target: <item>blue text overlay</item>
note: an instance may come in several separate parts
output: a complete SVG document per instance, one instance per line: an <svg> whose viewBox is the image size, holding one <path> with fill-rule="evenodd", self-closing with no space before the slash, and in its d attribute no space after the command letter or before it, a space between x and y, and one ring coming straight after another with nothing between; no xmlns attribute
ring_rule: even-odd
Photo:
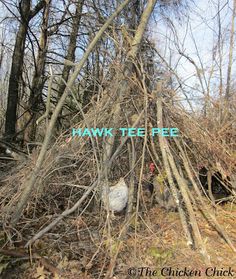
<svg viewBox="0 0 236 279"><path fill-rule="evenodd" d="M77 129L73 128L72 131L72 137L78 136L81 137L113 137L116 133L117 131L123 137L143 137L147 134L145 128L117 128L119 129L111 128L85 128L83 129L79 128ZM152 137L156 136L169 137L175 137L179 136L179 129L177 128L153 128L147 133Z"/></svg>

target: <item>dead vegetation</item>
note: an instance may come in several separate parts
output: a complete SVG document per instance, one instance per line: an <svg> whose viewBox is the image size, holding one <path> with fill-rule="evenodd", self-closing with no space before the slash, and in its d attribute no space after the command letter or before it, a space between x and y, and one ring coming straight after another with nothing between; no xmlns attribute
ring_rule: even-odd
<svg viewBox="0 0 236 279"><path fill-rule="evenodd" d="M81 105L73 90L75 81L92 51L113 20L123 9L129 1L125 1L103 25L88 47L79 63L75 65L68 81L61 79L65 85L64 91L52 112L50 99L54 84L58 79L51 70L45 112L38 120L37 124L44 140L42 144L34 143L35 147L24 156L16 150L10 152L11 157L1 158L1 176L0 199L0 224L1 228L0 241L0 273L6 278L117 278L121 279L130 278L128 268L147 266L156 270L161 279L161 268L168 266L179 268L187 267L204 271L207 266L235 266L236 239L235 235L236 229L235 220L236 164L235 103L218 99L207 99L205 113L188 112L178 101L180 95L179 91L172 88L170 80L174 76L169 67L163 66L165 72L160 80L153 80L143 54L139 48L141 44L148 21L156 1L150 0L145 8L135 33L130 38L123 63L113 63L109 70L112 74L103 79L98 90L85 106ZM212 196L209 183L208 196L201 185L199 179L199 168L204 165L210 172L219 172L224 180L230 178L230 196L223 206L218 205ZM111 213L102 199L102 188L115 184L122 176L129 188L129 194L126 213L117 213L115 219L111 218ZM72 99L75 112L66 131L55 132L55 125L69 95ZM115 132L113 137L71 137L71 129L93 128L113 127ZM161 128L179 128L179 137L150 136L151 129L156 127ZM144 137L121 136L118 130L122 127L143 127L146 132ZM175 207L160 206L160 193L167 188ZM147 189L148 182L154 184L154 190ZM150 175L150 164L155 165L155 171Z"/></svg>
<svg viewBox="0 0 236 279"><path fill-rule="evenodd" d="M225 255L235 252L234 222L235 218L235 205L229 202L226 207L214 209L207 198L202 194L197 172L199 164L204 164L230 177L235 171L234 137L224 133L209 123L210 119L200 119L167 102L161 95L162 90L148 93L134 74L128 78L129 89L121 105L121 114L117 121L117 127L162 127L179 127L180 137L166 139L158 137L122 137L116 135L109 163L110 169L107 179L113 183L123 176L130 187L134 186L133 195L129 197L129 213L127 217L117 216L115 220L110 220L110 214L101 202L101 191L102 183L101 172L106 138L72 137L68 134L61 134L48 150L35 183L32 198L27 201L27 205L19 222L13 226L9 222L11 212L25 187L25 182L34 170L40 147L34 149L27 159L15 161L13 174L11 167L2 180L1 193L1 216L3 232L1 236L2 253L6 255L8 250L15 251L14 256L23 262L25 258L30 257L34 265L22 273L22 278L28 278L34 269L38 274L43 273L45 277L62 272L62 278L111 278L117 274L118 278L128 278L126 273L129 266L142 266L161 267L167 264L177 266L176 258L181 258L184 267L190 255L194 255L197 266L204 268L204 261L214 263L225 262L223 254L216 256L217 245L224 246ZM143 185L143 178L147 175L149 162L154 162L159 174L159 182L170 188L177 204L179 212L167 212L159 207L155 202L151 203L150 195ZM83 117L87 119L79 122L72 128L87 127L110 127L114 111L116 90L100 92L101 97ZM158 102L162 104L162 114L158 113ZM33 252L27 253L26 246ZM232 256L232 266L236 257ZM198 250L191 252L191 247ZM23 249L22 254L16 254ZM203 253L203 259L199 256Z"/></svg>

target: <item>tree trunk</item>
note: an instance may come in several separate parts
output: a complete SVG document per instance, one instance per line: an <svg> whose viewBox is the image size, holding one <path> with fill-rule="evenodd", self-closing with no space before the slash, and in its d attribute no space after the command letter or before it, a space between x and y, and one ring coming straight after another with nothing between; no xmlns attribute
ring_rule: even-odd
<svg viewBox="0 0 236 279"><path fill-rule="evenodd" d="M13 140L16 132L17 109L18 97L18 93L20 81L22 74L22 67L23 63L24 55L25 42L30 18L30 11L31 1L27 0L23 0L20 4L21 16L19 29L17 33L12 59L11 71L10 74L8 90L7 108L6 112L5 131L5 137L10 140Z"/></svg>
<svg viewBox="0 0 236 279"><path fill-rule="evenodd" d="M75 13L73 17L72 25L72 29L70 35L68 47L67 52L65 59L71 62L75 62L75 58L76 44L81 17L84 1L85 0L78 0ZM68 81L69 76L72 66L66 63L65 62L64 67L62 73L62 79L59 84L58 89L58 99L60 98L65 90L66 86L66 82ZM56 127L58 131L60 127L60 124L58 120L57 122Z"/></svg>
<svg viewBox="0 0 236 279"><path fill-rule="evenodd" d="M236 8L236 0L234 0L233 3L233 8L231 24L230 39L229 57L227 73L227 81L225 97L227 104L229 104L230 100L230 90L231 76L233 60L233 56L234 42L234 26L235 22Z"/></svg>
<svg viewBox="0 0 236 279"><path fill-rule="evenodd" d="M84 0L78 0L74 17L73 16L72 28L69 41L67 53L65 59L70 61L73 62L75 61L76 39L77 41L78 32L80 24L81 17ZM63 70L62 75L62 79L67 82L68 80L70 71L72 67L71 65L65 64ZM59 85L58 91L58 95L60 98L64 91L66 86L64 82L62 80Z"/></svg>
<svg viewBox="0 0 236 279"><path fill-rule="evenodd" d="M156 0L149 0L143 13L131 45L132 46L127 55L127 59L125 63L122 75L118 73L118 76L115 77L115 82L117 79L118 83L117 98L116 103L113 110L113 127L116 127L122 114L120 104L122 100L127 92L128 88L128 81L126 77L131 76L133 67L133 61L136 57L138 53L147 24L150 17L153 9L156 3ZM112 137L107 140L107 143L105 148L104 161L109 160L110 156L111 158L114 142L116 137ZM106 171L109 172L109 170Z"/></svg>
<svg viewBox="0 0 236 279"><path fill-rule="evenodd" d="M31 124L30 124L28 132L27 131L28 136L27 138L31 141L35 141L36 131L36 121L38 117L38 113L39 107L42 102L42 92L45 80L44 74L46 57L48 45L47 46L48 38L48 23L51 1L52 0L46 0L46 4L44 8L40 39L37 59L35 71L33 77L30 95L29 103L32 115Z"/></svg>

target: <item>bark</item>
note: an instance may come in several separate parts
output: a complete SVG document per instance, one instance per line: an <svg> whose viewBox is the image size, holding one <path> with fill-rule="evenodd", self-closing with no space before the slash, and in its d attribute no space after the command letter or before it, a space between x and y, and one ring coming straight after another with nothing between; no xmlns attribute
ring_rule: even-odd
<svg viewBox="0 0 236 279"><path fill-rule="evenodd" d="M144 35L145 30L153 9L156 3L156 0L149 0L140 20L139 24L132 42L132 46L130 50L127 55L127 60L126 60L122 74L118 74L115 78L115 82L119 80L118 85L119 87L117 91L117 98L116 103L114 107L113 114L113 127L116 127L122 114L121 111L120 103L124 97L129 87L128 81L126 77L128 77L132 75L133 66L133 62L136 57ZM115 137L110 137L107 141L106 147L105 148L104 161L107 161L111 157L114 144ZM109 170L106 171L109 172Z"/></svg>
<svg viewBox="0 0 236 279"><path fill-rule="evenodd" d="M70 72L72 68L73 63L75 60L75 55L77 38L80 25L82 11L84 3L84 0L79 0L77 3L76 10L73 18L71 32L70 34L68 47L66 57L65 55L65 60L68 61L72 62L70 66L67 62L66 64L65 62L62 73L62 78L60 81L58 88L58 99L61 97L66 87L66 83L68 80ZM60 127L60 122L58 119L56 126L58 131ZM61 111L60 114L62 113Z"/></svg>
<svg viewBox="0 0 236 279"><path fill-rule="evenodd" d="M2 65L4 54L4 47L3 43L4 45L3 41L1 44L0 53L0 71L2 67Z"/></svg>
<svg viewBox="0 0 236 279"><path fill-rule="evenodd" d="M69 41L67 53L65 59L69 61L74 62L75 60L76 42L80 25L81 17L84 1L85 0L79 0L77 3L75 14L73 18L72 27L72 32L71 30ZM64 67L62 73L62 79L67 82L69 77L70 69L71 71L72 66L68 65L69 64L64 64ZM58 92L58 97L61 97L64 91L66 86L64 82L62 80L59 85Z"/></svg>
<svg viewBox="0 0 236 279"><path fill-rule="evenodd" d="M116 97L115 95L116 100L112 114L112 118L111 122L113 127L116 128L122 116L122 113L120 104L127 93L129 89L129 83L127 77L131 76L133 71L133 63L138 53L145 31L147 24L152 12L154 7L156 3L156 0L149 0L143 13L131 44L131 48L128 53L126 61L121 75L119 72L115 77L114 84L117 84ZM103 157L103 172L105 175L105 184L108 188L108 177L110 170L111 164L110 167L107 163L114 154L112 154L116 141L117 137L115 136L107 139L104 150ZM108 192L108 189L105 190Z"/></svg>
<svg viewBox="0 0 236 279"><path fill-rule="evenodd" d="M9 140L13 140L16 133L17 109L19 90L20 81L22 74L22 68L24 57L24 53L26 37L28 29L29 22L40 10L44 6L44 1L41 1L38 3L33 11L31 11L31 0L22 0L20 3L20 13L21 11L20 20L20 25L16 36L16 40L13 53L12 60L11 70L9 79L8 94L6 115L5 128L5 137L9 139Z"/></svg>
<svg viewBox="0 0 236 279"><path fill-rule="evenodd" d="M177 206L180 217L181 222L186 235L188 242L187 240L188 245L192 246L193 248L194 244L194 240L190 231L189 230L187 222L185 217L185 213L180 203L181 203L179 197L178 192L174 183L173 177L171 171L170 165L168 161L167 146L168 144L166 140L161 136L159 136L159 143L161 151L164 168L166 172L169 185L170 185L170 189L173 197ZM156 96L158 97L156 102L157 108L157 119L158 127L161 128L163 127L162 105L162 100L161 96ZM158 95L162 93L161 92L157 92Z"/></svg>
<svg viewBox="0 0 236 279"><path fill-rule="evenodd" d="M234 27L235 23L236 7L236 0L234 0L233 5L233 11L231 24L230 41L229 55L229 59L227 73L227 81L225 97L227 103L229 104L230 98L230 94L231 76L233 60L233 56L234 42Z"/></svg>
<svg viewBox="0 0 236 279"><path fill-rule="evenodd" d="M233 243L224 230L218 222L216 218L209 209L209 208L204 201L201 194L200 190L197 185L193 176L192 171L189 166L190 162L189 158L188 158L183 149L177 141L176 142L176 143L181 154L182 155L184 167L190 181L193 186L195 198L196 196L199 202L198 207L203 215L207 221L208 222L213 225L213 226L217 231L224 239L232 250L232 251L236 252L236 248L235 248Z"/></svg>
<svg viewBox="0 0 236 279"><path fill-rule="evenodd" d="M178 186L183 198L183 200L187 210L189 220L188 221L188 225L191 229L197 248L199 248L200 252L204 258L206 264L210 265L210 258L207 252L206 247L202 238L198 225L194 211L192 206L190 197L188 187L186 183L182 177L180 175L178 171L169 147L168 148L168 159L173 173L175 178L176 178Z"/></svg>
<svg viewBox="0 0 236 279"><path fill-rule="evenodd" d="M39 44L38 54L36 64L36 68L33 77L30 95L29 104L31 109L32 117L31 124L28 131L29 135L28 139L31 141L35 141L36 131L36 122L38 114L39 107L41 102L42 102L42 92L45 80L44 75L46 57L48 45L48 24L51 1L52 0L46 0L46 4L44 8L43 14L43 18L41 28L41 32Z"/></svg>
<svg viewBox="0 0 236 279"><path fill-rule="evenodd" d="M135 173L134 171L136 159L136 153L135 149L134 142L133 138L131 138L131 143L128 143L129 160L130 170L132 170L130 175L129 192L127 210L127 220L131 217L133 206L134 195L135 189Z"/></svg>
<svg viewBox="0 0 236 279"><path fill-rule="evenodd" d="M187 244L194 248L195 248L195 244L200 251L204 258L206 264L210 265L210 259L207 253L205 245L202 239L196 219L195 214L191 202L188 191L188 187L185 181L180 175L175 162L168 143L164 137L160 136L159 138L159 142L161 150L163 161L171 191L174 198L178 207L178 209L183 228L186 234L188 240ZM158 127L162 128L163 126L162 103L163 101L160 95L162 91L156 93L159 95L157 97L157 119ZM188 220L184 211L182 201L180 201L179 195L178 191L180 192L184 202L187 212ZM173 175L176 180L180 190L178 190L173 180Z"/></svg>
<svg viewBox="0 0 236 279"><path fill-rule="evenodd" d="M210 198L213 204L214 206L215 204L215 199L212 192L212 173L211 171L207 171L207 177L208 191Z"/></svg>
<svg viewBox="0 0 236 279"><path fill-rule="evenodd" d="M10 73L8 91L7 108L6 112L5 131L5 137L12 140L15 135L16 131L17 110L18 96L19 87L20 83L20 79L22 75L22 67L23 63L24 55L25 42L30 18L30 9L31 1L27 0L22 0L20 6L21 14L20 25L17 34L12 59L11 71Z"/></svg>

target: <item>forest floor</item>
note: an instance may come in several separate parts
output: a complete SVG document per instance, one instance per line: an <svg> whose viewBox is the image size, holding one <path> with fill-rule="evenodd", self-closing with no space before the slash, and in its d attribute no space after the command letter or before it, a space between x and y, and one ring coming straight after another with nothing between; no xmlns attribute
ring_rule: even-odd
<svg viewBox="0 0 236 279"><path fill-rule="evenodd" d="M125 236L120 236L124 228L124 216L118 216L112 220L108 230L104 227L105 218L87 211L82 217L68 218L55 227L52 231L33 244L32 251L43 257L46 261L37 260L33 259L31 264L28 259L20 258L11 262L1 278L5 279L52 278L79 279L108 278L119 279L142 278L236 278L236 255L210 224L206 223L200 214L196 213L201 233L211 259L211 266L219 271L213 276L213 270L208 269L208 277L206 273L207 266L205 265L202 257L198 251L191 250L187 245L179 217L178 212L168 212L157 207L153 207L139 216L135 229L135 219ZM236 247L236 205L227 204L219 207L215 213L218 221L231 238L232 242ZM224 276L219 272L230 268L234 271L233 276L228 275ZM201 276L190 276L191 269L195 272L200 272ZM37 225L38 228L46 222L42 218ZM57 270L64 271L61 275L57 275ZM186 269L183 277L180 271ZM172 275L167 274L171 270L166 268L171 268ZM107 276L109 270L113 276ZM161 276L161 269L166 274ZM19 246L19 252L23 248Z"/></svg>

